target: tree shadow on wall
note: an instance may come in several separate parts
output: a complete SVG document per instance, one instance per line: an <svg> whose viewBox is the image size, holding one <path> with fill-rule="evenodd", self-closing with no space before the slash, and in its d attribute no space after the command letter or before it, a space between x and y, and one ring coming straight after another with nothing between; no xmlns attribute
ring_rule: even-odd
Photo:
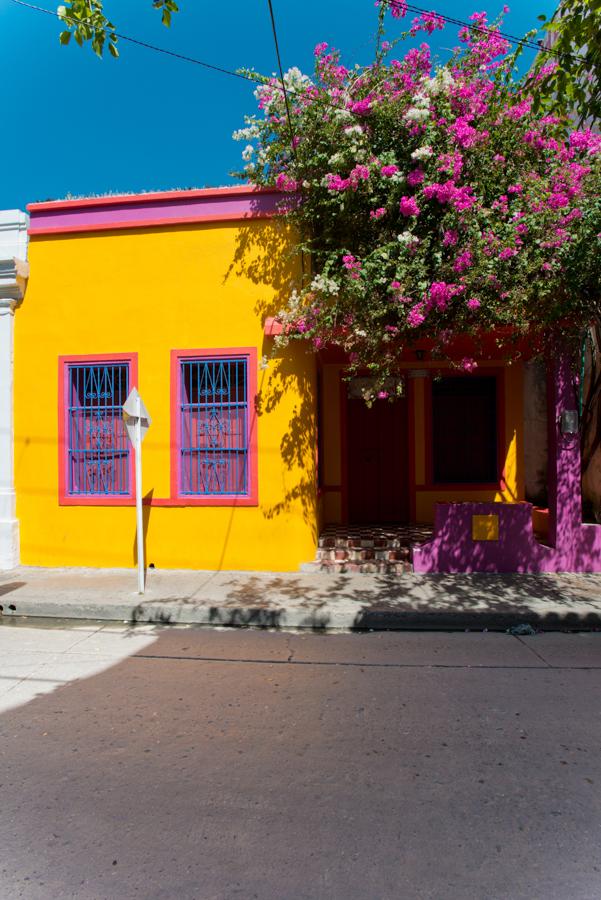
<svg viewBox="0 0 601 900"><path fill-rule="evenodd" d="M274 519L300 506L304 522L311 528L313 539L317 539L317 508L315 459L316 437L316 390L315 361L308 345L296 343L274 354L273 338L267 337L263 340L262 354L269 360L267 367L260 372L256 405L257 417L273 414L288 395L297 397L279 448L286 472L282 481L281 500L261 508L266 519ZM294 248L294 231L288 223L276 217L268 220L252 221L239 227L234 256L224 279L242 278L261 288L254 298L253 310L262 328L267 317L276 315L285 304L292 290L300 286L303 272L301 255Z"/></svg>
<svg viewBox="0 0 601 900"><path fill-rule="evenodd" d="M263 508L264 517L274 519L300 506L304 522L311 528L312 538L316 540L318 530L315 457L316 439L316 388L315 363L312 354L302 345L297 344L283 350L282 355L272 360L262 374L257 400L257 417L274 413L287 394L293 393L297 399L292 409L286 432L281 439L279 448L282 461L287 471L282 480L281 498L276 502Z"/></svg>
<svg viewBox="0 0 601 900"><path fill-rule="evenodd" d="M292 290L299 287L302 274L302 258L293 246L294 232L290 225L278 218L266 220L251 221L239 227L233 259L223 279L224 283L231 278L243 278L263 287L262 292L255 296L254 310L263 325L265 317L276 315L285 303Z"/></svg>

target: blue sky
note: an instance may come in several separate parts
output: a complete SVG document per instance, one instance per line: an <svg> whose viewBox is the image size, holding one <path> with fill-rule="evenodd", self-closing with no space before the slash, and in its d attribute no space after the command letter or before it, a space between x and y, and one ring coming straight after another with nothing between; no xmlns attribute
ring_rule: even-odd
<svg viewBox="0 0 601 900"><path fill-rule="evenodd" d="M28 202L74 195L207 186L232 183L229 173L240 166L241 146L231 139L232 132L243 124L243 114L254 111L253 85L120 41L121 58L98 60L88 48L58 46L59 23L55 18L0 0L0 77L5 101L0 180L0 208L24 207ZM275 55L266 0L233 0L209 3L204 0L182 0L171 29L163 28L150 0L106 0L105 6L123 33L233 70L244 65L269 74L275 70ZM372 0L273 0L284 67L296 65L309 72L314 44L324 40L342 49L345 64L370 62L377 16ZM536 25L537 13L551 14L556 4L547 0L515 4L505 19L505 31L519 35ZM493 18L503 4L437 0L427 7L460 19L485 8ZM431 39L443 60L456 41L456 29L451 26ZM401 22L389 19L389 40L403 29ZM40 0L38 5L56 9L56 3Z"/></svg>

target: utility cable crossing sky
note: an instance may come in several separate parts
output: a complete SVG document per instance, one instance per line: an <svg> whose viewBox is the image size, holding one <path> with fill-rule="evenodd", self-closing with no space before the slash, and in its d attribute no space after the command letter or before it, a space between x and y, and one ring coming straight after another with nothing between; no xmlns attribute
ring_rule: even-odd
<svg viewBox="0 0 601 900"><path fill-rule="evenodd" d="M561 54L552 47L544 47L542 43L525 38L519 38L502 31L479 26L474 23L450 17L435 10L428 10L409 3L405 4L397 0L391 0L391 6L400 9L406 9L414 13L435 15L447 23L467 28L484 33L498 33L512 44L552 55L562 55L577 59L584 58L575 54ZM212 70L228 76L248 81L257 84L264 83L262 76L243 71L230 70L224 67L195 58L115 31L114 33L119 39L155 52ZM69 21L69 15L61 16L55 11L19 0L10 0L17 5L38 12L53 16L61 21ZM277 36L271 3L269 3L278 61L281 70L281 65L277 43ZM90 20L73 20L73 22L92 24Z"/></svg>

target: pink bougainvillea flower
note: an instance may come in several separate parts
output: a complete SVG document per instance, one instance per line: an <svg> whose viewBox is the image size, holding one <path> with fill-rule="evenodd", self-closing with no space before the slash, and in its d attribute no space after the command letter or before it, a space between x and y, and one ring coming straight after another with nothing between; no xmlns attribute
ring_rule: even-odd
<svg viewBox="0 0 601 900"><path fill-rule="evenodd" d="M452 229L446 229L443 235L443 246L453 246L457 244L458 240L458 234L456 230Z"/></svg>
<svg viewBox="0 0 601 900"><path fill-rule="evenodd" d="M547 205L552 209L558 209L567 207L570 203L570 197L565 193L561 192L552 193L547 202Z"/></svg>
<svg viewBox="0 0 601 900"><path fill-rule="evenodd" d="M407 0L376 0L375 5L376 7L380 6L385 2L387 7L390 10L392 17L398 19L406 16L407 10Z"/></svg>
<svg viewBox="0 0 601 900"><path fill-rule="evenodd" d="M399 203L400 214L406 217L419 216L420 210L414 197L403 196Z"/></svg>
<svg viewBox="0 0 601 900"><path fill-rule="evenodd" d="M280 190L287 192L293 192L298 190L300 185L294 178L285 173L280 173L276 178L276 187Z"/></svg>
<svg viewBox="0 0 601 900"><path fill-rule="evenodd" d="M343 267L348 271L351 278L355 279L359 279L362 266L361 261L351 254L347 254L343 256L342 261Z"/></svg>
<svg viewBox="0 0 601 900"><path fill-rule="evenodd" d="M351 111L357 115L363 116L368 115L371 111L372 106L370 98L366 98L352 103L350 106Z"/></svg>
<svg viewBox="0 0 601 900"><path fill-rule="evenodd" d="M421 30L428 34L432 34L436 30L442 30L445 26L445 21L441 16L434 12L426 12L413 19L409 33L414 38Z"/></svg>
<svg viewBox="0 0 601 900"><path fill-rule="evenodd" d="M533 323L548 331L556 324L550 313L561 305L561 321L583 323L583 291L600 273L595 255L601 223L597 198L601 136L586 128L566 127L565 119L535 110L527 79L511 76L507 40L481 11L459 33L462 45L447 63L434 67L428 45L412 46L397 59L386 60L391 46L382 41L377 64L345 69L338 51L322 42L315 47L314 76L290 69L288 102L295 126L293 142L281 84L274 76L256 88L259 113L240 132L240 138L251 142L242 153L251 183L280 190L279 207L313 251L324 289L302 282L282 313L292 335L312 338L314 348L334 344L346 349L354 369L373 366L375 375L388 373L402 346L425 329L447 355L451 354L442 344L467 329L492 329L515 322L520 332ZM438 13L415 10L421 13L408 28L410 34L435 32L444 23ZM409 11L406 0L379 0L379 7L398 19ZM535 80L557 70L554 62L527 77ZM475 361L467 356L459 364L466 373L475 369Z"/></svg>
<svg viewBox="0 0 601 900"><path fill-rule="evenodd" d="M457 151L456 152L444 154L439 157L437 168L439 172L445 172L451 174L454 180L455 179L459 178L463 168L463 155Z"/></svg>
<svg viewBox="0 0 601 900"><path fill-rule="evenodd" d="M407 177L407 184L412 187L415 187L423 182L425 177L423 169L417 168L409 173Z"/></svg>
<svg viewBox="0 0 601 900"><path fill-rule="evenodd" d="M570 147L579 150L587 150L588 152L597 153L601 151L601 135L589 130L573 131L569 137Z"/></svg>
<svg viewBox="0 0 601 900"><path fill-rule="evenodd" d="M345 191L350 185L350 179L343 179L340 175L330 173L326 175L327 188L332 191Z"/></svg>
<svg viewBox="0 0 601 900"><path fill-rule="evenodd" d="M523 117L529 113L532 106L532 98L528 97L505 111L505 115L514 121Z"/></svg>
<svg viewBox="0 0 601 900"><path fill-rule="evenodd" d="M460 366L463 370L469 373L473 372L477 367L477 362L473 358L465 357L461 360Z"/></svg>
<svg viewBox="0 0 601 900"><path fill-rule="evenodd" d="M407 316L407 321L411 328L415 328L422 324L425 320L425 316L423 310L423 304L418 304L410 309Z"/></svg>
<svg viewBox="0 0 601 900"><path fill-rule="evenodd" d="M361 164L357 164L351 171L349 175L349 181L352 188L356 189L361 181L367 181L370 176L370 171L368 166Z"/></svg>
<svg viewBox="0 0 601 900"><path fill-rule="evenodd" d="M459 273L463 272L467 269L472 266L473 260L471 251L468 249L458 255L453 265L453 270Z"/></svg>
<svg viewBox="0 0 601 900"><path fill-rule="evenodd" d="M433 282L430 287L428 294L430 304L441 310L445 310L449 302L454 296L464 291L464 286L441 281L439 282Z"/></svg>

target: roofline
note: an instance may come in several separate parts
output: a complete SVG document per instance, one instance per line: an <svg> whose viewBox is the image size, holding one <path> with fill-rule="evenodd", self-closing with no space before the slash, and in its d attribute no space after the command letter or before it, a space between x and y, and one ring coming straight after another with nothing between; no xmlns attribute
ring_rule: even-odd
<svg viewBox="0 0 601 900"><path fill-rule="evenodd" d="M28 212L37 212L64 209L70 209L116 205L145 202L192 199L235 196L247 194L274 193L275 189L267 187L261 187L248 184L189 190L181 190L161 191L133 194L120 194L97 197L34 202L27 204L26 208Z"/></svg>
<svg viewBox="0 0 601 900"><path fill-rule="evenodd" d="M210 223L270 218L285 211L282 201L286 197L278 189L244 185L184 191L172 191L32 203L27 206L30 216L29 236L109 231L164 227L187 224Z"/></svg>

